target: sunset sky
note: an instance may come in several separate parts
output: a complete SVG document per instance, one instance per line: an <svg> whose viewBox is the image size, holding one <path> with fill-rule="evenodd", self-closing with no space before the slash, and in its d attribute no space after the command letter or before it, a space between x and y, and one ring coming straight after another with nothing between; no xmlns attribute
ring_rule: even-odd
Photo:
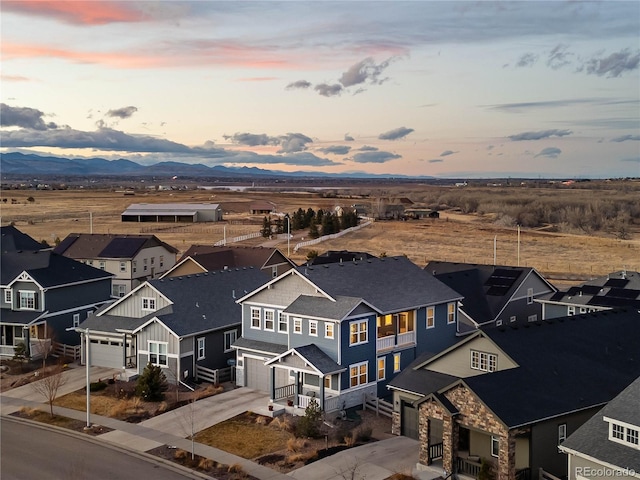
<svg viewBox="0 0 640 480"><path fill-rule="evenodd" d="M250 166L280 171L349 172L479 178L500 176L584 178L640 176L640 1L504 1L273 2L161 1L1 1L1 150L71 157L125 158L144 164L172 161L209 165Z"/></svg>

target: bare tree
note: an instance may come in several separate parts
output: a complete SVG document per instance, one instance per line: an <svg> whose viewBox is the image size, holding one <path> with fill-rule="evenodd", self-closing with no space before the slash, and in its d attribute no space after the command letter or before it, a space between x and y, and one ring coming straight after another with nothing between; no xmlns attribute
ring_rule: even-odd
<svg viewBox="0 0 640 480"><path fill-rule="evenodd" d="M360 468L362 464L361 460L354 456L349 463L345 465L343 469L339 470L335 469L337 475L339 475L345 480L366 480L366 475L359 472Z"/></svg>
<svg viewBox="0 0 640 480"><path fill-rule="evenodd" d="M195 403L198 399L198 395L195 391L191 393L192 397L188 404L176 410L176 413L180 428L185 437L191 440L191 459L193 460L195 456L195 435L200 429L200 420L196 414L196 408Z"/></svg>
<svg viewBox="0 0 640 480"><path fill-rule="evenodd" d="M46 372L43 368L42 372L43 378L31 384L34 390L45 398L50 408L50 414L53 418L53 404L57 396L59 388L66 383L66 379L63 375L63 370L62 366L58 366L46 376Z"/></svg>

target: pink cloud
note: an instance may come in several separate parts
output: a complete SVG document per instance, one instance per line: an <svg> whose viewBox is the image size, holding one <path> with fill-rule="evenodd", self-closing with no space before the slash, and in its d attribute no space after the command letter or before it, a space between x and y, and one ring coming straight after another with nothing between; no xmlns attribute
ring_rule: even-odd
<svg viewBox="0 0 640 480"><path fill-rule="evenodd" d="M279 78L277 77L247 77L245 78L239 78L238 81L245 82L255 82L272 81L279 80Z"/></svg>
<svg viewBox="0 0 640 480"><path fill-rule="evenodd" d="M122 22L138 22L144 20L142 13L133 9L126 3L95 0L91 1L80 0L74 1L67 1L44 0L40 1L2 1L2 10L31 15L56 18L67 23L85 25L101 25Z"/></svg>

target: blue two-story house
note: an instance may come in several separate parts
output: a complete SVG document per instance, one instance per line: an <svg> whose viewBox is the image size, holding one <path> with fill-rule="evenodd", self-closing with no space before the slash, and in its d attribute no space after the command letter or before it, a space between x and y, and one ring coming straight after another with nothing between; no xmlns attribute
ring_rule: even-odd
<svg viewBox="0 0 640 480"><path fill-rule="evenodd" d="M387 383L422 352L437 352L456 342L457 305L462 296L403 256L294 268L239 299L242 309L242 335L233 346L237 350L236 377L238 385L269 392L271 401L304 408L314 396L325 411L329 412L362 404L364 395L388 396Z"/></svg>

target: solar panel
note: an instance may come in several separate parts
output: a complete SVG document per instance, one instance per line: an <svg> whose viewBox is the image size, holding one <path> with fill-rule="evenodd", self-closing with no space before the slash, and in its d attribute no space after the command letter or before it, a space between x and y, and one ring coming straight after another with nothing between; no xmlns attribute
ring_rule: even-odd
<svg viewBox="0 0 640 480"><path fill-rule="evenodd" d="M558 301L562 299L565 295L565 293L563 292L555 292L550 298L551 301Z"/></svg>
<svg viewBox="0 0 640 480"><path fill-rule="evenodd" d="M608 279L604 286L607 287L622 288L626 286L630 280L626 279Z"/></svg>
<svg viewBox="0 0 640 480"><path fill-rule="evenodd" d="M584 294L591 295L596 295L601 292L599 291L603 288L602 287L595 285L583 285L585 286L580 287Z"/></svg>
<svg viewBox="0 0 640 480"><path fill-rule="evenodd" d="M503 296L509 291L510 287L511 286L492 286L487 290L487 295L496 296Z"/></svg>
<svg viewBox="0 0 640 480"><path fill-rule="evenodd" d="M612 297L626 299L633 299L637 298L640 294L640 290L628 289L616 288L612 288L604 295L607 297Z"/></svg>

